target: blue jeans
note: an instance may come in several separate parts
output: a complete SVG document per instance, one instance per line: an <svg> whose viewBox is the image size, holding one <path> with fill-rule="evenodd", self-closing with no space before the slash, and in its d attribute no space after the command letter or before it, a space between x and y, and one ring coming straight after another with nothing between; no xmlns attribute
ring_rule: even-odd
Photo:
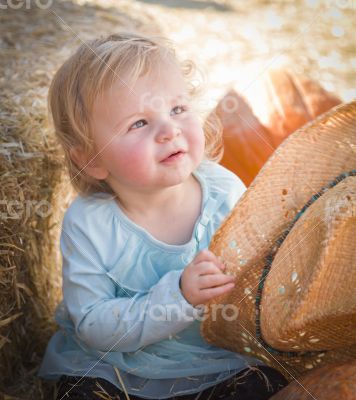
<svg viewBox="0 0 356 400"><path fill-rule="evenodd" d="M266 400L283 388L288 383L281 373L274 369L266 366L260 366L253 369L244 370L224 381L201 392L187 395L171 397L169 400L213 400L217 399L222 400ZM97 382L113 400L126 400L124 392L120 391L116 386L105 380L100 378L62 376L58 384L58 389L57 400L63 399L64 400L97 400L103 398L93 393L100 391L96 383ZM130 400L142 400L143 398L133 395L129 395Z"/></svg>

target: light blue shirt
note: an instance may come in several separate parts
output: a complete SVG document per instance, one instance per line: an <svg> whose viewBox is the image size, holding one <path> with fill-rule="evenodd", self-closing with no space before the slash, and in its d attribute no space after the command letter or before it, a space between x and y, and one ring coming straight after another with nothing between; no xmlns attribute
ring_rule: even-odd
<svg viewBox="0 0 356 400"><path fill-rule="evenodd" d="M227 379L249 365L263 364L258 360L210 345L200 336L200 326L203 314L199 307L194 307L186 301L179 288L179 281L182 271L198 252L208 247L214 233L246 189L241 180L234 174L219 164L204 160L193 174L200 184L202 191L202 203L200 216L196 222L191 239L183 245L172 245L156 239L147 231L128 218L111 196L104 193L84 197L78 196L65 213L60 243L63 260L63 299L56 309L55 319L60 328L49 341L38 375L47 379L57 379L62 375L100 377L123 389L117 374L117 370L128 393L145 398L161 399L186 394L196 393Z"/></svg>

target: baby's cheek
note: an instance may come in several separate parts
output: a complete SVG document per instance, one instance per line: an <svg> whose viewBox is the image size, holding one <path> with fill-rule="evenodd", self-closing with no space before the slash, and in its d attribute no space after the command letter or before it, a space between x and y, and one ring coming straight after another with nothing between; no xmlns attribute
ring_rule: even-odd
<svg viewBox="0 0 356 400"><path fill-rule="evenodd" d="M130 150L126 151L124 155L123 154L124 165L123 167L128 170L129 174L138 178L143 177L147 174L148 166L148 161L147 155L140 146L133 146Z"/></svg>
<svg viewBox="0 0 356 400"><path fill-rule="evenodd" d="M205 137L203 129L199 122L198 121L194 123L193 122L190 128L191 135L190 136L190 144L195 151L196 155L198 156L203 154L204 153L205 145Z"/></svg>

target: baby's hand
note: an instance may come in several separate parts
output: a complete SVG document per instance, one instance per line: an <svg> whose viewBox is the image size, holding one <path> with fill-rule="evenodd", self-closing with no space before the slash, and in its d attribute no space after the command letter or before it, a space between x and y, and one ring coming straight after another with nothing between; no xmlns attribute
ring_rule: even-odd
<svg viewBox="0 0 356 400"><path fill-rule="evenodd" d="M235 276L226 275L222 272L225 267L209 249L205 249L196 255L193 261L187 265L182 274L180 279L180 283L182 294L189 303L194 306L200 305L205 303L210 299L229 291L234 287Z"/></svg>

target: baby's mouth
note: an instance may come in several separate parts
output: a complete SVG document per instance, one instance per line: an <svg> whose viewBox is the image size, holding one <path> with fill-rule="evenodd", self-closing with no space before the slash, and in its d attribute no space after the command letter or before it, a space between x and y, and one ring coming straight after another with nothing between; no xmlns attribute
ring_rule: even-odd
<svg viewBox="0 0 356 400"><path fill-rule="evenodd" d="M178 152L172 153L169 157L169 158L179 154L183 152L179 151Z"/></svg>
<svg viewBox="0 0 356 400"><path fill-rule="evenodd" d="M183 151L178 151L176 152L175 152L170 155L161 161L165 162L163 161L168 161L178 159L186 153Z"/></svg>

